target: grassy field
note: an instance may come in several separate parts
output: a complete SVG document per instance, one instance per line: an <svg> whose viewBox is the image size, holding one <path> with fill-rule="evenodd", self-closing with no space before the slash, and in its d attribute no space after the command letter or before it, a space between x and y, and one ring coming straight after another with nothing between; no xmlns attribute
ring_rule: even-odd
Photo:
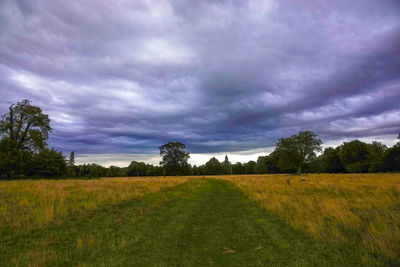
<svg viewBox="0 0 400 267"><path fill-rule="evenodd" d="M60 265L91 266L213 266L217 265L240 266L288 265L295 266L383 266L400 264L399 242L400 214L400 174L361 174L321 175L298 176L280 175L220 176L199 179L195 177L159 178L114 178L102 180L52 180L0 182L0 266L56 266Z"/></svg>
<svg viewBox="0 0 400 267"><path fill-rule="evenodd" d="M143 196L143 195L157 191L164 187L170 187L185 182L187 178L155 178L151 179L135 178L119 178L96 180L36 180L4 181L0 182L0 234L8 232L12 234L17 234L27 230L36 229L52 224L59 224L72 215L84 215L91 211L95 210L106 204L111 205Z"/></svg>
<svg viewBox="0 0 400 267"><path fill-rule="evenodd" d="M400 174L312 174L305 176L275 175L231 176L217 177L221 179L226 179L233 182L250 198L270 212L278 216L294 228L301 230L318 239L336 242L344 240L351 240L362 243L365 248L387 256L396 258L400 257Z"/></svg>

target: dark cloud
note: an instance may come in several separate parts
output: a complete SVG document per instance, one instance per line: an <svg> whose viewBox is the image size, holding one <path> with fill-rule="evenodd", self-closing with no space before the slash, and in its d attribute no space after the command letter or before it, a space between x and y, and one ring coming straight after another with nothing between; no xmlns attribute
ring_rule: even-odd
<svg viewBox="0 0 400 267"><path fill-rule="evenodd" d="M73 150L82 154L146 154L157 153L157 146L171 140L183 141L193 153L212 153L251 150L273 146L276 139L305 129L314 130L326 141L378 136L393 136L400 131L400 7L397 1L226 1L110 1L77 3L69 1L22 1L6 0L0 2L0 112L6 112L8 103L28 98L50 115L54 131L50 139L50 145L67 152Z"/></svg>

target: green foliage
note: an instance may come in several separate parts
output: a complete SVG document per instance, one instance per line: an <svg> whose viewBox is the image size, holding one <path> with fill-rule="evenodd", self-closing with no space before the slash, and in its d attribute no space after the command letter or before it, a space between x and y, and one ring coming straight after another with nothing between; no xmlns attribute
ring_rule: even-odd
<svg viewBox="0 0 400 267"><path fill-rule="evenodd" d="M126 174L128 176L146 176L146 174L148 166L143 162L132 161L130 165L128 166Z"/></svg>
<svg viewBox="0 0 400 267"><path fill-rule="evenodd" d="M353 173L368 172L369 168L369 150L367 144L358 140L355 140L350 142L344 142L340 148L339 157L347 172Z"/></svg>
<svg viewBox="0 0 400 267"><path fill-rule="evenodd" d="M400 171L400 145L397 145L389 149L385 152L384 159L384 165L386 170L392 172L396 172Z"/></svg>
<svg viewBox="0 0 400 267"><path fill-rule="evenodd" d="M387 149L387 146L379 142L375 141L371 143L373 144L368 144L368 152L367 159L369 163L368 173L369 172L383 172L384 170L384 159L385 153Z"/></svg>
<svg viewBox="0 0 400 267"><path fill-rule="evenodd" d="M256 166L256 162L254 161L250 161L246 163L245 166L245 173L248 174L252 174L256 173L254 171Z"/></svg>
<svg viewBox="0 0 400 267"><path fill-rule="evenodd" d="M268 156L259 156L257 160L257 162L254 171L257 174L267 174L268 172L268 168L267 164L268 160Z"/></svg>
<svg viewBox="0 0 400 267"><path fill-rule="evenodd" d="M235 174L245 174L245 167L242 163L238 162L236 163L232 166L232 173Z"/></svg>
<svg viewBox="0 0 400 267"><path fill-rule="evenodd" d="M205 174L211 175L215 175L222 174L223 170L222 168L222 164L214 157L212 157L205 165Z"/></svg>
<svg viewBox="0 0 400 267"><path fill-rule="evenodd" d="M224 161L221 163L222 167L222 174L223 174L227 175L232 174L232 165L228 158L228 157L226 154Z"/></svg>
<svg viewBox="0 0 400 267"><path fill-rule="evenodd" d="M335 173L342 173L346 172L346 169L345 169L339 156L340 148L335 148L329 147L325 149L323 153L320 157L321 170L322 172Z"/></svg>
<svg viewBox="0 0 400 267"><path fill-rule="evenodd" d="M44 114L40 108L36 106L32 106L30 100L23 100L23 101L13 104L9 108L9 112L3 115L0 122L0 136L7 137L16 142L20 149L32 152L37 152L47 146L46 141L48 138L48 134L52 129L50 126L50 120L46 114Z"/></svg>
<svg viewBox="0 0 400 267"><path fill-rule="evenodd" d="M122 168L115 166L111 166L107 169L106 176L109 177L120 177L124 175Z"/></svg>
<svg viewBox="0 0 400 267"><path fill-rule="evenodd" d="M185 148L186 148L184 144L179 142L170 142L159 147L160 151L160 155L162 156L162 160L160 163L165 170L167 175L181 175L190 174L190 167L188 163L188 160L190 157L189 153L186 153Z"/></svg>
<svg viewBox="0 0 400 267"><path fill-rule="evenodd" d="M322 150L321 146L322 142L320 139L317 139L317 135L313 132L309 131L304 131L297 134L287 138L282 138L278 139L274 152L278 159L278 168L293 171L297 171L297 173L301 173L305 164L306 163L311 161L316 157L316 153Z"/></svg>
<svg viewBox="0 0 400 267"><path fill-rule="evenodd" d="M26 175L35 175L41 177L60 177L65 175L67 168L67 164L61 152L59 152L53 149L50 150L46 148L41 150L38 154L34 154L28 167L26 171Z"/></svg>

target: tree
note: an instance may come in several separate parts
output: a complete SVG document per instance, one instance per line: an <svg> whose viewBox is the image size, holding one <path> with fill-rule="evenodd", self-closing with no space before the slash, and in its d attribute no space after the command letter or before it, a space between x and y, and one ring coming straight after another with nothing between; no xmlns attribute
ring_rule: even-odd
<svg viewBox="0 0 400 267"><path fill-rule="evenodd" d="M130 165L128 166L127 171L127 176L146 176L146 171L147 173L148 166L143 162L132 161Z"/></svg>
<svg viewBox="0 0 400 267"><path fill-rule="evenodd" d="M107 169L106 176L109 177L118 177L122 176L122 169L120 167L116 166L111 166Z"/></svg>
<svg viewBox="0 0 400 267"><path fill-rule="evenodd" d="M323 142L319 139L317 139L317 134L311 131L304 131L297 134L287 138L282 138L278 139L274 153L278 160L278 167L282 170L297 171L297 173L301 173L303 169L304 165L312 160L316 157L316 153L322 150L321 143Z"/></svg>
<svg viewBox="0 0 400 267"><path fill-rule="evenodd" d="M380 142L375 141L371 143L373 144L368 144L368 153L367 157L369 164L368 172L383 172L385 163L384 160L384 156L387 149L387 146L383 144Z"/></svg>
<svg viewBox="0 0 400 267"><path fill-rule="evenodd" d="M70 154L69 160L68 163L70 166L74 166L75 162L75 153L73 150Z"/></svg>
<svg viewBox="0 0 400 267"><path fill-rule="evenodd" d="M222 166L220 162L214 157L212 157L205 165L205 170L206 174L211 175L217 175L222 174Z"/></svg>
<svg viewBox="0 0 400 267"><path fill-rule="evenodd" d="M256 162L254 161L250 161L246 163L245 166L245 170L246 174L254 174L254 171L256 166Z"/></svg>
<svg viewBox="0 0 400 267"><path fill-rule="evenodd" d="M232 165L229 160L227 155L226 154L225 159L222 163L222 173L225 174L232 174Z"/></svg>
<svg viewBox="0 0 400 267"><path fill-rule="evenodd" d="M26 151L24 151L17 149L18 144L13 140L11 140L8 136L0 140L0 178L4 175L7 179L11 179L14 175L23 173L27 164L31 161L31 154Z"/></svg>
<svg viewBox="0 0 400 267"><path fill-rule="evenodd" d="M321 166L322 172L333 173L342 173L346 172L346 170L343 165L339 156L340 149L338 148L327 147L324 151L322 155L320 156Z"/></svg>
<svg viewBox="0 0 400 267"><path fill-rule="evenodd" d="M235 174L245 174L245 166L243 166L243 164L239 162L238 162L234 164L233 163L232 169L232 173Z"/></svg>
<svg viewBox="0 0 400 267"><path fill-rule="evenodd" d="M341 161L347 172L355 173L362 172L368 172L369 166L369 150L367 144L358 140L354 140L349 142L344 142L340 147L339 158L340 156Z"/></svg>
<svg viewBox="0 0 400 267"><path fill-rule="evenodd" d="M190 158L190 154L185 151L186 146L182 143L178 142L170 142L159 147L160 151L160 155L162 156L162 160L160 163L166 171L166 175L172 175L187 174L188 170L188 159Z"/></svg>
<svg viewBox="0 0 400 267"><path fill-rule="evenodd" d="M23 100L23 101L13 104L9 108L9 112L3 115L0 122L0 136L7 137L14 141L18 149L24 150L32 152L36 152L46 147L46 141L48 138L48 133L53 130L50 126L50 120L47 115L43 114L42 110L39 107L31 105L31 100Z"/></svg>
<svg viewBox="0 0 400 267"><path fill-rule="evenodd" d="M268 156L259 156L257 160L257 162L254 171L257 174L267 174L268 172L268 165L267 167Z"/></svg>
<svg viewBox="0 0 400 267"><path fill-rule="evenodd" d="M61 152L59 152L53 149L50 150L46 148L41 149L39 153L33 155L32 160L30 164L30 168L27 169L27 175L36 175L42 177L59 177L63 176L66 172L67 166L65 159Z"/></svg>

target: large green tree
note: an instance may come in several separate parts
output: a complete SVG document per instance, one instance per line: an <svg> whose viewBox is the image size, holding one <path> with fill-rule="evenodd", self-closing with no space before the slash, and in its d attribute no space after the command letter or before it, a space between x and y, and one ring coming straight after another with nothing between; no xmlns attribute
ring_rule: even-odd
<svg viewBox="0 0 400 267"><path fill-rule="evenodd" d="M369 148L367 144L358 140L354 140L349 142L344 142L340 147L339 158L340 156L341 161L347 172L355 173L364 172L368 172L370 163L369 156Z"/></svg>
<svg viewBox="0 0 400 267"><path fill-rule="evenodd" d="M206 174L213 175L218 175L223 173L223 171L222 164L214 157L212 157L205 165L205 170Z"/></svg>
<svg viewBox="0 0 400 267"><path fill-rule="evenodd" d="M294 135L287 138L281 138L277 141L275 150L273 152L278 159L278 167L282 170L297 171L297 173L301 173L304 167L304 165L312 160L316 157L316 152L322 151L322 141L317 138L317 134L311 131L302 131Z"/></svg>
<svg viewBox="0 0 400 267"><path fill-rule="evenodd" d="M190 167L188 163L188 159L190 158L190 154L185 151L186 147L183 143L177 142L170 142L159 147L160 151L160 155L162 156L162 160L160 164L165 170L167 175L179 175L188 174Z"/></svg>
<svg viewBox="0 0 400 267"><path fill-rule="evenodd" d="M222 167L222 173L225 174L232 174L232 165L228 158L228 157L226 154L224 161L221 163Z"/></svg>
<svg viewBox="0 0 400 267"><path fill-rule="evenodd" d="M46 147L46 141L48 138L48 134L52 129L50 126L50 120L47 115L43 113L40 107L31 105L31 100L23 100L23 101L13 104L9 107L9 111L1 117L0 124L0 135L3 137L7 137L15 143L18 149L20 149L32 152L36 152Z"/></svg>

